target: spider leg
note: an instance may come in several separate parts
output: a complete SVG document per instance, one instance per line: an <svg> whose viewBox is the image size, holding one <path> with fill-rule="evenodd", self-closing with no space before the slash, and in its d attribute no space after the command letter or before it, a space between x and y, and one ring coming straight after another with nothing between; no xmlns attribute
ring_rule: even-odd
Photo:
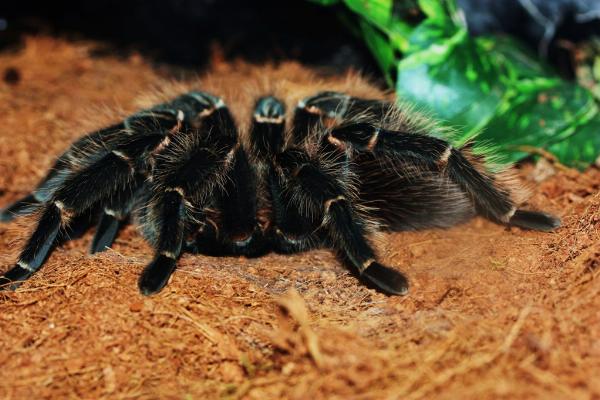
<svg viewBox="0 0 600 400"><path fill-rule="evenodd" d="M154 258L151 263L147 265L139 279L139 287L142 294L149 295L160 291L167 283L176 266L177 259L179 258L183 241L183 237L185 222L185 195L181 188L176 187L174 188L169 188L158 198L154 207L161 224L159 235Z"/></svg>
<svg viewBox="0 0 600 400"><path fill-rule="evenodd" d="M12 221L16 217L31 214L36 208L39 204L38 200L35 198L34 193L30 193L11 204L7 206L0 211L0 222L8 222Z"/></svg>
<svg viewBox="0 0 600 400"><path fill-rule="evenodd" d="M239 255L254 257L264 254L266 247L266 241L257 219L257 176L250 164L245 150L240 146L234 151L230 167L223 177L224 183L223 187L215 191L215 197L213 206L217 211L218 217L216 221L205 213L200 212L196 219L200 221L199 228L194 234L194 240L187 244L187 248L193 252L212 256Z"/></svg>
<svg viewBox="0 0 600 400"><path fill-rule="evenodd" d="M294 134L294 143L298 145L302 143L311 130L318 126L325 119L330 118L334 119L343 117L347 110L350 97L349 95L337 92L328 91L318 93L312 96L302 99L296 106L292 123Z"/></svg>
<svg viewBox="0 0 600 400"><path fill-rule="evenodd" d="M194 237L192 240L186 243L185 251L186 251L196 254L201 254L214 257L231 255L220 240L219 242L219 231L217 227L216 222L212 220L203 213L199 213L199 215L191 218L200 221L199 226L190 234Z"/></svg>
<svg viewBox="0 0 600 400"><path fill-rule="evenodd" d="M264 238L257 219L257 177L249 162L248 157L244 149L240 146L235 152L225 185L218 201L221 214L221 232L222 241L229 254L236 254L248 256L255 256L263 252L264 244Z"/></svg>
<svg viewBox="0 0 600 400"><path fill-rule="evenodd" d="M273 213L273 221L272 244L276 252L285 254L289 254L305 250L311 247L311 237L313 229L311 222L306 218L302 216L300 210L292 204L290 193L285 186L285 183L273 170L268 177L268 181Z"/></svg>
<svg viewBox="0 0 600 400"><path fill-rule="evenodd" d="M53 250L58 246L68 241L83 235L93 222L92 216L93 212L87 212L70 220L68 225L64 226L56 232L52 227L52 222L53 216L45 213L39 223L41 225L46 223L46 228L43 227L38 234L31 237L29 243L29 247L26 246L21 255L21 258L26 259L33 257L29 264L29 268L24 268L23 264L18 264L2 276L0 276L0 286L9 283L12 284L4 288L14 289L19 286L19 283L29 278L35 271L31 270L31 266L42 265ZM31 248L37 248L37 255L32 254ZM50 231L45 231L46 239L44 237L44 229L50 229Z"/></svg>
<svg viewBox="0 0 600 400"><path fill-rule="evenodd" d="M140 277L138 284L141 294L149 295L159 292L167 283L175 268L182 249L186 227L195 208L205 206L216 190L220 186L229 169L236 150L237 134L233 119L224 105L220 105L212 114L211 118L206 120L201 129L194 129L186 140L175 142L157 157L154 173L155 180L152 185L153 194L149 206L149 214L146 218L152 226L149 231L155 232L153 238L155 253L152 262L147 265Z"/></svg>
<svg viewBox="0 0 600 400"><path fill-rule="evenodd" d="M275 251L286 254L307 250L315 245L315 239L312 233L314 221L310 221L302 214L298 208L292 205L291 192L286 188L285 179L282 179L276 171L277 162L269 164L265 178L267 182L271 203L273 223L272 236L271 240ZM351 98L346 94L335 92L322 92L315 95L301 100L295 108L292 123L292 143L297 146L301 146L308 136L322 123L324 118L337 118L342 116L347 110ZM274 150L269 153L269 158L278 157L283 148L282 141L276 141L277 146L271 146ZM284 121L282 121L278 133L274 136L274 140L283 136Z"/></svg>
<svg viewBox="0 0 600 400"><path fill-rule="evenodd" d="M215 205L221 216L219 225L205 215L200 218L204 221L192 242L187 245L191 251L211 255L224 255L239 254L251 257L263 254L269 244L269 230L281 220L276 217L262 225L258 218L259 196L263 202L266 197L273 208L279 211L280 197L273 194L275 184L270 180L273 176L273 158L283 147L285 120L285 107L281 101L271 96L259 98L255 105L250 132L249 148L247 152L241 147L235 152L231 168L228 173L224 188L220 192Z"/></svg>
<svg viewBox="0 0 600 400"><path fill-rule="evenodd" d="M268 199L270 214L270 220L267 234L270 244L276 252L291 253L308 248L308 236L306 232L311 232L311 227L298 213L297 209L288 206L289 202L283 187L283 183L276 172L275 159L282 152L284 145L285 117L285 105L278 99L271 96L260 98L256 103L250 135L251 152L258 166L258 172L260 176L260 181L263 185L264 196Z"/></svg>
<svg viewBox="0 0 600 400"><path fill-rule="evenodd" d="M100 144L107 149L111 149L113 141L126 131L135 132L169 130L181 124L186 125L192 124L197 115L202 116L204 111L214 107L215 97L209 94L201 92L190 92L179 97L170 102L158 105L146 110L141 111L127 118L124 122L113 125L88 134L74 142L56 161L47 174L38 185L35 190L22 198L0 210L0 222L8 222L19 216L28 215L34 212L44 203L50 200L55 189L62 184L70 173L74 162L81 158L83 154L88 155L86 149L91 146L95 147Z"/></svg>
<svg viewBox="0 0 600 400"><path fill-rule="evenodd" d="M554 216L545 212L517 209L514 215L510 218L509 223L511 225L526 229L549 232L561 226L560 220Z"/></svg>
<svg viewBox="0 0 600 400"><path fill-rule="evenodd" d="M98 211L94 206L80 215L78 215L71 219L68 226L65 230L60 232L56 243L57 247L71 240L79 239L97 222L98 218L97 217Z"/></svg>
<svg viewBox="0 0 600 400"><path fill-rule="evenodd" d="M218 224L205 216L201 217L204 221L192 242L187 245L191 251L211 255L224 255L239 254L247 256L256 256L265 252L269 243L271 228L281 225L282 205L273 167L273 158L281 151L284 142L285 116L285 106L281 101L271 96L259 98L255 106L250 131L248 152L241 147L235 152L231 168L227 174L224 188L220 191L215 205L221 217ZM266 198L275 215L262 227L258 218L259 196L263 202Z"/></svg>
<svg viewBox="0 0 600 400"><path fill-rule="evenodd" d="M250 131L250 142L251 152L260 163L267 163L271 162L274 156L282 150L284 142L285 116L285 105L277 98L270 96L259 98L256 103L252 119L252 125Z"/></svg>
<svg viewBox="0 0 600 400"><path fill-rule="evenodd" d="M115 193L104 207L100 215L93 240L90 247L90 254L101 252L111 247L120 230L125 224L136 202L136 196L144 186L143 183L146 178L144 174L136 173L131 186L122 191Z"/></svg>
<svg viewBox="0 0 600 400"><path fill-rule="evenodd" d="M130 131L143 131L148 129L180 134L180 130L184 131L192 126L201 122L208 123L220 116L222 103L220 99L205 92L190 92L176 98L170 102L157 105L148 110L142 111L127 119L124 124L125 128ZM91 255L111 247L120 229L126 222L134 204L135 196L130 196L133 192L129 190L125 193L121 193L111 199L111 203L102 212L90 250ZM135 188L141 188L144 177L142 173L138 178ZM171 139L167 138L158 146L162 147L168 145ZM149 167L142 165L139 169L143 171Z"/></svg>
<svg viewBox="0 0 600 400"><path fill-rule="evenodd" d="M188 162L182 163L178 169L174 170L165 185L157 185L154 189L157 193L154 197L151 207L155 222L158 225L154 259L147 266L142 273L139 280L139 287L142 294L147 295L157 293L165 286L174 270L182 249L186 222L187 222L188 209L191 205L190 198L207 196L210 191L208 187L212 186L210 182L216 180L220 162L223 162L225 157L220 157L210 150L204 149L198 149L191 154Z"/></svg>
<svg viewBox="0 0 600 400"><path fill-rule="evenodd" d="M296 205L301 211L302 217L316 223L324 232L327 240L342 258L361 279L387 294L406 294L408 289L408 281L403 274L377 262L375 252L366 238L368 231L366 222L352 206L350 201L351 195L347 184L339 176L336 172L327 171L319 162L311 158L304 151L297 149L287 149L278 158L278 165L290 191L294 192L292 205ZM334 170L335 166L330 164L329 169Z"/></svg>
<svg viewBox="0 0 600 400"><path fill-rule="evenodd" d="M81 138L72 144L55 162L47 174L40 182L34 191L26 195L20 199L0 210L0 222L10 222L16 217L28 215L32 213L44 203L50 199L54 191L67 177L72 166L71 161L88 146L92 144L103 143L108 143L124 130L125 126L121 123L91 133Z"/></svg>
<svg viewBox="0 0 600 400"><path fill-rule="evenodd" d="M223 189L218 193L217 206L221 215L217 241L221 244L215 248L222 253L252 257L265 253L267 243L265 235L258 219L258 185L262 178L260 175L268 171L269 167L264 161L270 157L282 145L283 139L284 117L285 109L282 103L274 97L269 96L258 99L255 105L250 132L250 139L248 151L241 144L235 152L230 169ZM204 235L215 231L209 227L204 231ZM255 164L251 164L249 157L254 157Z"/></svg>
<svg viewBox="0 0 600 400"><path fill-rule="evenodd" d="M123 122L124 132L113 140L102 143L84 138L85 144L74 155L75 161L67 163L73 168L52 192L50 199L41 207L39 223L22 251L17 264L0 279L10 284L11 289L18 285L17 281L26 279L40 268L55 244L60 232L68 230L71 220L95 207L104 207L111 204L112 199L121 197L124 192L126 198L132 197L138 185L139 174L145 175L152 167L154 156L169 144L172 136L197 124L205 117L218 118L221 113L222 102L216 104L214 96L199 92L191 92L175 99L169 103L165 103L132 115ZM110 222L108 228L99 236L98 243L112 240L108 234L112 225Z"/></svg>
<svg viewBox="0 0 600 400"><path fill-rule="evenodd" d="M12 283L11 289L19 285L14 281L20 281L26 279L39 269L49 254L60 230L67 227L71 218L81 214L94 205L109 197L116 190L129 184L133 176L131 164L120 155L111 152L99 161L67 179L54 194L52 200L42 207L40 219L36 228L21 253L17 264L2 277Z"/></svg>
<svg viewBox="0 0 600 400"><path fill-rule="evenodd" d="M231 255L242 255L253 257L264 253L267 245L265 235L258 221L257 187L268 167L263 161L272 153L272 146L278 147L283 142L283 105L277 100L271 97L265 97L258 100L254 112L252 126L250 130L250 148L248 153L241 145L235 150L230 169L225 176L225 186L215 194L214 203L207 208L216 210L220 217L214 218L209 210L200 213L194 218L200 222L199 227L193 234L193 240L186 244L187 248L191 252L214 256ZM252 157L258 166L253 166L248 157Z"/></svg>
<svg viewBox="0 0 600 400"><path fill-rule="evenodd" d="M451 180L460 186L470 197L473 201L477 210L487 217L501 223L514 225L526 228L547 231L553 230L560 225L560 221L551 215L539 212L518 210L512 199L509 191L499 185L492 175L480 170L473 165L460 149L455 148L447 142L441 139L424 135L392 131L376 127L368 123L354 123L331 130L328 137L330 142L341 148L349 147L360 152L371 152L377 155L407 160L427 167L432 170L445 171Z"/></svg>
<svg viewBox="0 0 600 400"><path fill-rule="evenodd" d="M90 247L90 254L101 252L111 247L115 240L122 225L123 220L110 213L102 212L96 230L95 234Z"/></svg>
<svg viewBox="0 0 600 400"><path fill-rule="evenodd" d="M131 190L135 183L135 160L160 144L164 140L164 136L161 132L148 134L125 136L112 150L106 149L98 149L90 159L82 163L82 167L79 171L69 174L59 187L55 189L51 199L42 206L40 212L41 216L36 228L20 254L17 264L3 276L0 280L11 282L10 288L16 288L19 281L25 280L40 268L48 256L54 245L60 231L68 229L72 219L84 213L94 206L107 203L115 194Z"/></svg>
<svg viewBox="0 0 600 400"><path fill-rule="evenodd" d="M382 120L394 107L392 103L379 100L364 99L350 96L344 93L329 91L324 91L303 99L298 103L295 110L292 124L294 132L294 144L301 144L304 140L314 129L320 125L326 125L331 121L340 120L347 115L362 115L372 120Z"/></svg>
<svg viewBox="0 0 600 400"><path fill-rule="evenodd" d="M344 260L358 271L360 279L374 286L386 294L397 295L405 295L408 291L408 279L400 272L396 271L377 262L374 251L366 239L366 232L364 224L352 209L348 200L341 196L327 200L325 204L325 221L329 238L335 249L341 254Z"/></svg>

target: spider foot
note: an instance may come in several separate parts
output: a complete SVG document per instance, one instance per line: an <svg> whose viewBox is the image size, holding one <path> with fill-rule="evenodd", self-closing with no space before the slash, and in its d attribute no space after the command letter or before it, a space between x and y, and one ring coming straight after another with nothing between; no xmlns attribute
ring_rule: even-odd
<svg viewBox="0 0 600 400"><path fill-rule="evenodd" d="M28 269L23 268L18 264L8 271L2 276L0 276L0 290L14 290L18 287L34 273Z"/></svg>
<svg viewBox="0 0 600 400"><path fill-rule="evenodd" d="M527 229L548 232L560 227L561 223L558 218L543 212L528 211L522 210L517 210L510 220L508 224Z"/></svg>
<svg viewBox="0 0 600 400"><path fill-rule="evenodd" d="M360 277L365 283L372 286L382 292L389 295L407 295L409 284L407 279L402 273L373 261L363 272Z"/></svg>
<svg viewBox="0 0 600 400"><path fill-rule="evenodd" d="M151 295L157 293L164 288L168 282L171 275L175 269L176 265L176 259L162 255L158 255L145 269L139 279L139 286L140 292L144 295Z"/></svg>
<svg viewBox="0 0 600 400"><path fill-rule="evenodd" d="M90 254L93 254L104 251L111 247L117 235L121 225L121 221L113 216L103 212L90 248Z"/></svg>

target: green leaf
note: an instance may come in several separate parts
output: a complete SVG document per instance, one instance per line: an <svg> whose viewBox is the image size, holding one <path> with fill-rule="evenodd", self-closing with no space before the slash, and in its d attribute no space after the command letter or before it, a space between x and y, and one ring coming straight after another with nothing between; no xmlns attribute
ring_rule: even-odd
<svg viewBox="0 0 600 400"><path fill-rule="evenodd" d="M554 143L561 142L570 138L579 126L586 123L597 114L598 110L596 105L588 91L580 87L566 82L556 81L552 87L548 87L541 82L537 84L532 84L529 88L523 89L523 85L517 85L517 91L509 91L503 105L495 117L489 122L479 138L483 140L488 140L501 145L513 161L518 161L523 154L518 150L522 146L532 146L540 148L548 148ZM563 163L568 161L560 159Z"/></svg>
<svg viewBox="0 0 600 400"><path fill-rule="evenodd" d="M552 77L554 73L548 66L540 62L534 54L524 45L511 37L502 35L498 35L491 37L481 37L477 38L477 42L481 47L480 51L486 53L493 53L493 58L510 68L509 72L513 72L512 78L515 80L528 78L529 79L534 79L542 77Z"/></svg>
<svg viewBox="0 0 600 400"><path fill-rule="evenodd" d="M598 162L598 154L600 147L600 116L596 115L592 119L583 125L577 128L575 132L566 140L555 143L549 146L547 150L557 156L563 163L574 166L581 169L588 167L591 163Z"/></svg>
<svg viewBox="0 0 600 400"><path fill-rule="evenodd" d="M458 28L452 24L440 24L426 19L425 21L412 30L407 38L408 46L404 53L407 56L415 52L424 50L435 44L438 44L453 36L458 30Z"/></svg>
<svg viewBox="0 0 600 400"><path fill-rule="evenodd" d="M413 28L407 24L394 22L385 32L388 34L389 40L392 46L399 51L405 53L409 50L409 38L413 30Z"/></svg>
<svg viewBox="0 0 600 400"><path fill-rule="evenodd" d="M379 33L388 36L384 39L388 44L380 43L383 45L391 47L400 51L405 51L409 45L407 39L412 31L413 27L397 18L393 13L394 2L391 0L345 0L346 6L364 20L368 21ZM368 42L373 29L365 29L367 37L362 37ZM352 31L356 29L353 25L346 23ZM379 52L379 49L373 49L374 52Z"/></svg>
<svg viewBox="0 0 600 400"><path fill-rule="evenodd" d="M424 109L447 124L460 128L464 135L457 139L461 142L468 140L494 116L502 101L506 86L498 77L502 72L501 68L479 52L476 43L469 39L466 31L461 29L451 38L440 44L436 44L423 51L414 53L399 63L396 89L399 98L406 99Z"/></svg>
<svg viewBox="0 0 600 400"><path fill-rule="evenodd" d="M598 126L590 120L596 121L598 108L590 92L582 87L562 80L552 74L549 69L530 56L527 50L506 39L486 38L472 38L461 28L452 37L443 38L443 28L430 29L431 21L427 21L414 30L409 42L412 49L425 48L412 52L398 64L397 95L424 109L446 124L458 128L462 134L455 139L459 145L477 134L480 141L491 143L500 149L506 160L517 161L527 155L523 150L523 146L531 146L556 151L561 161L573 165L580 165L577 157L584 157L585 163L595 160L593 146L584 146L586 142L582 138L589 139L589 127L580 134L579 126Z"/></svg>
<svg viewBox="0 0 600 400"><path fill-rule="evenodd" d="M438 0L419 0L418 3L421 9L428 18L432 20L442 21L448 19L448 15L442 1Z"/></svg>
<svg viewBox="0 0 600 400"><path fill-rule="evenodd" d="M345 0L346 5L353 11L361 16L372 24L382 29L388 28L391 20L392 6L392 0Z"/></svg>

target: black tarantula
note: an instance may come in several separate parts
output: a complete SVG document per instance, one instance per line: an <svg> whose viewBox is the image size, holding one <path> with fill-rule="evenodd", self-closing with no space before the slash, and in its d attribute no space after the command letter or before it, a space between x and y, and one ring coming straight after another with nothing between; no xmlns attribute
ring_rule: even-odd
<svg viewBox="0 0 600 400"><path fill-rule="evenodd" d="M359 280L387 294L406 294L409 282L401 272L380 264L367 236L381 229L402 230L452 226L478 214L502 224L548 232L560 225L558 219L545 213L518 209L515 184L485 169L483 157L474 153L472 142L458 149L431 134L433 128L391 102L377 98L365 98L336 91L321 91L290 104L269 93L255 100L250 126L238 132L233 116L219 93L192 91L129 116L124 121L88 134L74 143L57 161L35 191L1 211L3 221L38 210L40 219L15 264L0 280L12 289L38 271L52 250L80 225L87 227L93 216L99 216L91 253L109 248L130 214L154 249L154 257L141 274L138 287L143 294L157 293L166 285L183 251L215 256L228 255L260 256L270 251L292 253L323 246L334 250Z"/></svg>

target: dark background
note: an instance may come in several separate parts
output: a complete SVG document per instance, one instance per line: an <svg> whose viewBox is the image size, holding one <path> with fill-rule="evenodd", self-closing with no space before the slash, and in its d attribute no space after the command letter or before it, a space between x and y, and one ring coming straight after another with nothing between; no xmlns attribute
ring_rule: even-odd
<svg viewBox="0 0 600 400"><path fill-rule="evenodd" d="M84 1L63 0L0 0L0 49L13 49L18 47L23 34L41 32L82 39L97 39L110 45L103 50L112 54L128 55L132 50L138 51L154 62L180 66L198 71L207 65L212 50L216 46L227 59L238 58L256 62L295 59L310 65L323 67L337 73L352 66L376 78L381 76L376 64L361 39L352 35L336 14L345 6L323 7L304 0L107 0ZM565 40L577 42L600 32L599 18L582 20L580 16L595 15L600 16L600 0L527 0L543 14L541 19L533 16L524 8L522 0L456 0L464 13L471 33L505 32L519 37L543 58L548 59L566 77L573 77L572 54L561 45ZM396 0L394 10L414 8L415 0Z"/></svg>
<svg viewBox="0 0 600 400"><path fill-rule="evenodd" d="M216 44L227 59L236 57L256 62L281 60L293 58L312 65L325 66L339 71L353 66L370 74L379 74L375 63L365 46L342 25L335 14L336 8L322 7L304 0L220 0L157 0L37 1L4 1L0 8L0 17L5 19L6 30L0 33L0 47L18 47L22 33L46 32L75 38L98 39L113 44L107 51L126 54L133 48L156 61L201 69L208 62L211 50Z"/></svg>

